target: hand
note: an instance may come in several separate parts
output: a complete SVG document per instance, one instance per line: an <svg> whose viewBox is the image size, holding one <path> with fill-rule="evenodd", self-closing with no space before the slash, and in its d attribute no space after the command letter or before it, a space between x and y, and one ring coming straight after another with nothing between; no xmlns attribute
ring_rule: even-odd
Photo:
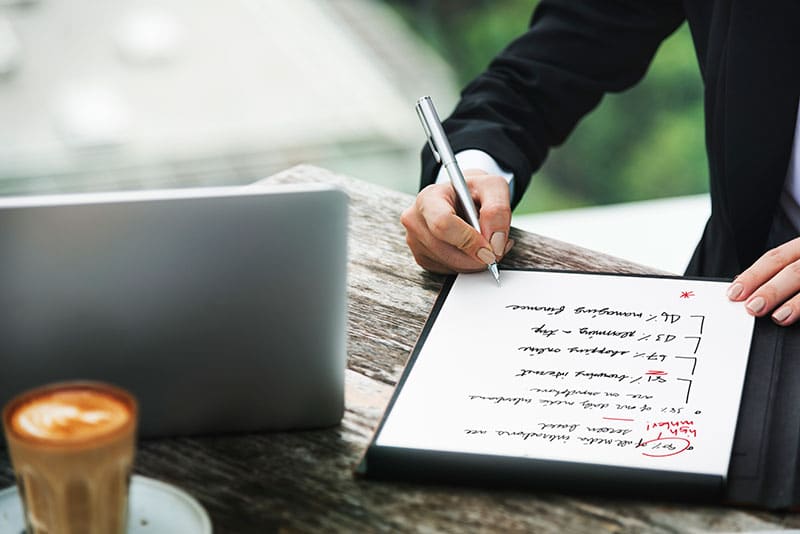
<svg viewBox="0 0 800 534"><path fill-rule="evenodd" d="M788 326L800 319L800 257L800 238L795 238L767 252L750 267L737 277L728 289L728 298L733 301L745 301L745 308L752 315L760 317L772 312L772 320L782 326Z"/></svg>
<svg viewBox="0 0 800 534"><path fill-rule="evenodd" d="M418 195L414 204L403 212L400 220L407 232L406 240L418 264L429 271L443 273L480 271L490 264L500 260L510 249L514 242L508 239L511 217L508 183L502 177L490 175L480 170L466 170L464 175L478 211L482 234L473 229L467 222L457 215L458 200L451 184L433 184L423 189Z"/></svg>

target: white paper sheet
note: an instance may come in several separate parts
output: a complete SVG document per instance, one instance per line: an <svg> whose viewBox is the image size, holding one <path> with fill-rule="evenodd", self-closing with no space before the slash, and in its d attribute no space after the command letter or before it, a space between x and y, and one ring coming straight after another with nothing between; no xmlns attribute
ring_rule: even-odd
<svg viewBox="0 0 800 534"><path fill-rule="evenodd" d="M458 276L377 439L376 445L538 458L726 476L754 322L739 303L730 303L724 294L729 283L678 279L525 271L501 271L502 286L498 289L487 273Z"/></svg>

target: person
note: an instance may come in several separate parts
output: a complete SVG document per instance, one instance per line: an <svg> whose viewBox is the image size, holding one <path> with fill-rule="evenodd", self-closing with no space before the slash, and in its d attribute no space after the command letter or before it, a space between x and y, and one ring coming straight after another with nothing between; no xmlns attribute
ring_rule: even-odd
<svg viewBox="0 0 800 534"><path fill-rule="evenodd" d="M705 122L712 212L700 241L686 271L687 275L734 278L727 297L742 304L752 316L770 315L778 325L791 325L800 319L800 244L796 228L800 226L800 121L798 117L800 38L800 1L775 0L767 4L737 0L663 0L644 2L629 0L542 0L535 10L528 30L495 58L484 73L468 84L444 126L479 209L482 233L478 233L456 215L456 197L428 148L423 149L421 191L401 217L413 255L421 267L439 273L477 271L502 258L514 244L508 237L512 211L550 148L563 142L579 120L597 105L604 93L625 90L642 78L660 43L686 20L690 28L704 85Z"/></svg>

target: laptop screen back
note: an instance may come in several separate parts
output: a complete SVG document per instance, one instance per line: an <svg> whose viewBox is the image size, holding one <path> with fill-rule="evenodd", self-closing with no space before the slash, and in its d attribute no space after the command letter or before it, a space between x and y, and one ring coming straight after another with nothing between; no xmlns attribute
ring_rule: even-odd
<svg viewBox="0 0 800 534"><path fill-rule="evenodd" d="M338 423L343 411L343 377L345 368L347 199L342 191L324 186L286 186L270 188L232 188L39 197L0 200L0 377L0 403L28 388L52 381L83 379L108 381L129 389L140 400L140 433L145 436L318 427Z"/></svg>

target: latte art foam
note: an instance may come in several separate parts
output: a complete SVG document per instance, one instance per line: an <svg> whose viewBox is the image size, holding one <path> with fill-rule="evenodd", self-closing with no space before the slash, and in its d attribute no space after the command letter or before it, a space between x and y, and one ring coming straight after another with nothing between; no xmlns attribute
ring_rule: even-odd
<svg viewBox="0 0 800 534"><path fill-rule="evenodd" d="M124 426L129 420L131 416L129 409L123 402L113 396L95 391L83 390L64 390L37 397L17 407L11 417L11 424L15 432L21 435L46 440L59 441L64 440L73 441L94 438L114 432Z"/></svg>

